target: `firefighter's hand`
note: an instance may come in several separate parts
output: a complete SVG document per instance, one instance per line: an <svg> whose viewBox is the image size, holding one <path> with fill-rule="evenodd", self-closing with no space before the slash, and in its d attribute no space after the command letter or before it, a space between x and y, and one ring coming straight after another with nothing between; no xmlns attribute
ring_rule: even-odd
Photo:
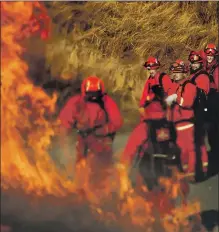
<svg viewBox="0 0 219 232"><path fill-rule="evenodd" d="M76 126L78 130L83 131L87 129L87 128L84 123L80 122L79 123L78 121Z"/></svg>
<svg viewBox="0 0 219 232"><path fill-rule="evenodd" d="M145 111L144 107L140 107L139 109L140 115L144 116L145 112Z"/></svg>
<svg viewBox="0 0 219 232"><path fill-rule="evenodd" d="M106 136L104 135L108 134L108 128L106 124L105 126L103 126L99 128L95 129L94 134L97 136Z"/></svg>
<svg viewBox="0 0 219 232"><path fill-rule="evenodd" d="M88 136L88 135L87 131L77 130L77 132L80 136L84 138Z"/></svg>
<svg viewBox="0 0 219 232"><path fill-rule="evenodd" d="M94 129L92 128L82 129L82 130L78 128L77 129L77 133L83 137L86 137L92 133L93 133Z"/></svg>
<svg viewBox="0 0 219 232"><path fill-rule="evenodd" d="M166 104L169 106L175 101L176 101L177 97L177 94L173 94L169 96L165 99Z"/></svg>

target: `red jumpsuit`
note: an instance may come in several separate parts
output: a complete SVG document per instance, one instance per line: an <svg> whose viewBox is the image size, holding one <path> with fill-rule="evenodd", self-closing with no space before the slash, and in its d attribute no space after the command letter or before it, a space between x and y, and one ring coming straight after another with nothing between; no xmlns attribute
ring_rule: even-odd
<svg viewBox="0 0 219 232"><path fill-rule="evenodd" d="M194 112L192 106L196 97L196 86L190 83L187 83L182 91L182 85L180 85L176 92L177 96L176 103L173 108L172 120L174 121L176 129L177 135L177 144L181 150L181 160L183 169L186 173L190 175L194 175L195 171L196 157L196 146L194 136L195 136L193 118L194 120ZM206 148L203 144L201 147L201 157L203 169L204 173L207 171L208 157ZM179 84L183 84L184 80L183 81Z"/></svg>
<svg viewBox="0 0 219 232"><path fill-rule="evenodd" d="M74 130L73 125L76 124L76 128L81 131L85 131L96 126L102 126L86 136L82 136L78 134L76 147L77 153L77 162L89 152L96 155L101 162L108 163L112 158L112 144L113 140L109 135L115 132L121 128L123 121L119 110L115 102L108 95L104 95L103 99L105 111L101 108L99 104L85 101L83 95L78 95L71 97L61 111L59 117L63 126L67 129ZM106 116L105 110L108 114Z"/></svg>
<svg viewBox="0 0 219 232"><path fill-rule="evenodd" d="M149 77L145 84L140 102L140 107L144 107L145 111L144 118L142 119L158 119L165 118L165 112L162 106L161 101L157 100L153 91L152 92L152 87L158 85L159 85L159 78L161 73L159 72L157 72L155 76L156 77ZM162 85L164 92L164 94L168 95L172 85L172 81L168 75L166 74L165 74L162 79ZM146 101L148 104L145 106Z"/></svg>

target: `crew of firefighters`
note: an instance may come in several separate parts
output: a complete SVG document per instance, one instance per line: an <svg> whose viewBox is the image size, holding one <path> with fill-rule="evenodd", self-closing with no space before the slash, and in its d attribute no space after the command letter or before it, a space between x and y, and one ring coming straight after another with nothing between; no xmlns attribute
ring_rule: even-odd
<svg viewBox="0 0 219 232"><path fill-rule="evenodd" d="M219 81L219 73L218 50L214 44L208 44L203 51L191 51L188 57L189 65L178 59L170 66L170 75L160 72L161 65L158 59L154 57L149 57L143 67L148 70L150 75L145 84L140 102L139 110L141 119L139 124L130 135L122 156L122 162L126 165L131 165L135 156L141 151L141 156L143 156L152 140L151 135L151 124L154 129L156 143L171 139L174 134L175 138L173 140L180 149L180 156L181 166L184 173L193 180L195 176L197 161L201 163L202 172L206 174L208 170L208 155L205 143L206 134L211 149L211 153L219 155ZM91 153L98 157L100 167L111 165L113 161L113 156L112 147L114 138L117 132L123 126L123 119L120 111L114 100L106 93L103 81L94 75L85 79L81 86L81 93L70 98L61 111L59 117L62 124L66 131L74 129L77 131L76 156L77 162L86 157ZM175 133L171 132L164 124L172 125L174 129Z"/></svg>

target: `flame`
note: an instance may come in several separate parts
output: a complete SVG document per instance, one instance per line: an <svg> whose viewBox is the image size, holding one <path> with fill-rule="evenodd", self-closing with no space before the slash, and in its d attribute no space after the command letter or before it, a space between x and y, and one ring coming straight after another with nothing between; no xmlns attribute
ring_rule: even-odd
<svg viewBox="0 0 219 232"><path fill-rule="evenodd" d="M29 32L34 33L39 30L39 25L33 22L33 8L42 6L36 2L1 2L2 17L1 26L2 30L1 51L1 66L2 74L1 78L2 82L1 91L1 148L2 160L1 165L2 187L7 188L11 187L16 188L22 187L27 193L34 192L39 195L43 195L46 192L57 196L66 194L66 189L71 190L72 184L65 180L56 167L47 152L47 150L51 142L51 138L54 134L54 126L58 125L56 121L52 123L47 119L55 110L56 94L51 98L40 88L33 85L27 75L28 67L26 63L20 58L24 50L18 42L19 39L29 36ZM23 30L25 24L27 29Z"/></svg>
<svg viewBox="0 0 219 232"><path fill-rule="evenodd" d="M19 41L32 35L36 35L40 32L41 38L45 39L49 34L47 30L48 24L48 17L42 4L35 2L1 2L1 13L2 17L1 24L2 35L1 44L1 136L1 187L5 190L12 188L22 188L28 194L34 194L41 197L50 194L57 197L66 196L72 193L79 193L90 202L90 207L93 213L97 216L99 220L120 221L126 214L130 219L131 223L138 226L147 227L147 231L152 231L152 226L155 221L155 215L157 210L161 212L163 209L161 223L166 231L177 231L177 228L186 221L185 219L189 214L199 212L200 208L199 203L184 205L176 209L169 203L179 195L179 185L177 181L162 179L159 181L166 186L166 192L162 195L150 195L145 187L139 184L138 188L142 190L140 195L131 185L128 175L128 168L118 163L111 171L111 179L104 180L105 186L102 191L96 194L89 183L89 164L84 160L76 167L77 178L74 182L66 177L66 173L57 168L47 151L51 143L51 137L55 135L55 130L59 124L58 122L53 120L52 116L55 111L56 95L51 98L39 87L34 86L31 81L27 76L28 66L21 57L25 50L20 44ZM116 205L113 210L105 210L102 204L103 199L111 203L112 192L117 192ZM33 14L36 7L40 12L36 18ZM42 26L42 21L46 24ZM100 197L100 193L104 197Z"/></svg>

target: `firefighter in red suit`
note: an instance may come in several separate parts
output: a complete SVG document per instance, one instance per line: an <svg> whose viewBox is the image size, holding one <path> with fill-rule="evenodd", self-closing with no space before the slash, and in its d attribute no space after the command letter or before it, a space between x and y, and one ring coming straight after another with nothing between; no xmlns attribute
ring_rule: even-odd
<svg viewBox="0 0 219 232"><path fill-rule="evenodd" d="M208 141L211 148L211 155L214 155L218 157L219 151L219 145L218 141L219 133L219 108L218 104L219 100L219 67L218 54L218 50L215 45L216 44L209 44L205 47L204 52L206 56L206 71L208 72L210 79L210 91L208 97L208 124L209 122L208 129ZM219 159L217 157L214 162Z"/></svg>
<svg viewBox="0 0 219 232"><path fill-rule="evenodd" d="M196 93L194 103L191 107L192 107L194 111L195 121L194 126L195 124L194 132L195 130L194 136L195 140L196 160L197 170L203 169L201 170L205 173L207 173L208 161L208 157L204 141L205 131L204 125L206 121L206 108L207 96L209 92L210 88L210 80L208 74L204 69L203 63L203 59L199 52L193 51L189 54L190 68L190 75L188 78L189 82L194 85L196 89ZM178 99L178 94L171 94L166 100L167 104L170 104Z"/></svg>
<svg viewBox="0 0 219 232"><path fill-rule="evenodd" d="M130 164L135 156L139 147L141 146L141 153L138 152L140 156L143 155L148 146L148 143L144 143L148 138L148 124L143 121L147 120L164 121L166 118L166 107L164 103L164 98L168 93L171 89L172 81L168 75L164 73L159 73L160 63L157 59L153 57L149 57L143 66L151 73L149 77L145 84L141 98L140 103L140 108L139 110L141 114L141 121L139 125L135 128L129 137L127 144L124 151L122 159L125 163Z"/></svg>
<svg viewBox="0 0 219 232"><path fill-rule="evenodd" d="M209 74L211 77L209 78L212 78L212 82L211 87L212 89L216 89L217 92L219 92L219 70L218 53L219 55L217 47L216 48L215 44L209 44L205 47L204 51L206 56L206 70Z"/></svg>
<svg viewBox="0 0 219 232"><path fill-rule="evenodd" d="M208 74L205 72L203 63L204 61L200 53L201 52L192 51L189 55L188 61L189 59L190 63L190 74L189 78L197 87L199 89L205 93L206 95L209 93L210 89L210 80Z"/></svg>
<svg viewBox="0 0 219 232"><path fill-rule="evenodd" d="M200 53L201 52L193 51L189 54L189 56L188 60L190 61L190 74L189 79L192 83L196 85L197 91L196 100L195 105L194 103L195 123L195 138L196 150L197 170L200 170L201 166L201 159L202 161L202 170L205 174L207 173L208 161L208 157L205 144L204 139L206 135L205 131L205 127L207 115L206 113L207 107L207 103L206 99L210 91L210 88L211 84L209 76L204 69L204 61ZM201 103L196 103L199 99Z"/></svg>
<svg viewBox="0 0 219 232"><path fill-rule="evenodd" d="M157 171L157 165L156 160L152 166L149 160L153 159L154 154L169 154L166 149L168 149L170 144L175 144L175 135L173 135L171 127L169 123L166 119L166 106L164 100L166 95L168 95L171 89L172 81L168 75L164 73L159 72L160 63L157 59L153 57L149 57L147 61L145 62L144 67L150 71L150 76L146 82L140 102L141 121L137 127L133 131L129 137L126 145L122 155L121 161L124 165L129 167L131 172L137 167L139 171L137 175L137 180L143 181L147 186L150 190L159 185L157 178L159 174ZM155 174L153 177L153 172ZM165 144L166 146L162 146Z"/></svg>
<svg viewBox="0 0 219 232"><path fill-rule="evenodd" d="M150 73L150 75L145 84L142 95L140 101L140 109L139 109L142 119L142 120L147 119L158 119L165 118L166 108L163 101L164 97L169 94L169 92L171 89L172 81L168 75L164 73L159 73L160 63L158 59L153 57L149 57L147 61L145 62L144 66Z"/></svg>
<svg viewBox="0 0 219 232"><path fill-rule="evenodd" d="M172 107L172 121L174 122L177 134L177 144L181 150L181 162L183 170L192 181L195 177L196 167L196 154L195 137L194 120L195 118L193 106L196 98L197 92L196 85L193 84L186 78L187 68L185 64L182 60L177 60L171 65L170 70L172 71L175 83L177 84L176 94L176 98L175 102ZM201 159L204 172L207 172L207 168L206 164L208 160L207 152L205 146L202 146L202 152ZM167 104L172 103L167 100Z"/></svg>
<svg viewBox="0 0 219 232"><path fill-rule="evenodd" d="M104 83L98 77L92 76L84 80L81 86L81 94L76 95L70 98L61 111L59 117L61 121L62 126L67 130L71 130L75 129L78 133L77 137L76 150L77 151L76 158L76 163L91 153L96 157L98 162L99 162L98 167L102 165L109 165L112 160L112 145L115 134L122 126L123 122L120 112L117 105L111 97L106 94L104 87Z"/></svg>
<svg viewBox="0 0 219 232"><path fill-rule="evenodd" d="M189 55L188 61L189 59L190 63L190 75L188 79L193 83L202 94L208 95L208 94L210 90L210 79L208 74L204 69L204 61L202 57L200 52L192 51ZM168 101L174 101L176 98L176 94L172 93L174 94L168 94ZM170 90L169 92L173 93L171 92L174 92Z"/></svg>

